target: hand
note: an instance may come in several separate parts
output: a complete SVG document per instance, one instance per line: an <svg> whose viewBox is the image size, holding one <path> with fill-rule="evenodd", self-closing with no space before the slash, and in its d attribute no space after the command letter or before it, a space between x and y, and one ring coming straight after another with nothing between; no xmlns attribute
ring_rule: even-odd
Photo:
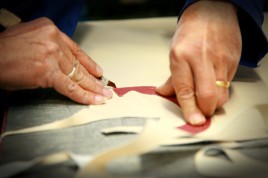
<svg viewBox="0 0 268 178"><path fill-rule="evenodd" d="M112 97L112 92L103 87L102 83L95 78L102 76L102 69L88 56L87 56L79 46L63 33L47 18L41 18L33 21L19 24L9 28L0 34L0 66L1 70L0 75L0 87L11 90L22 89L28 89L41 87L44 88L53 87L55 90L77 102L84 104L100 104L104 103L106 98ZM67 76L78 61L77 69L73 78Z"/></svg>
<svg viewBox="0 0 268 178"><path fill-rule="evenodd" d="M227 81L231 81L237 69L241 54L242 48L242 41L235 6L227 1L214 1L199 1L189 6L183 13L179 20L175 34L172 41L170 55L170 61L171 77L161 87L157 88L157 93L164 95L172 95L176 94L177 99L182 109L185 120L192 125L201 125L205 123L207 117L212 116L217 108L221 107L229 98L229 92L227 88L217 87L215 83L216 80Z"/></svg>

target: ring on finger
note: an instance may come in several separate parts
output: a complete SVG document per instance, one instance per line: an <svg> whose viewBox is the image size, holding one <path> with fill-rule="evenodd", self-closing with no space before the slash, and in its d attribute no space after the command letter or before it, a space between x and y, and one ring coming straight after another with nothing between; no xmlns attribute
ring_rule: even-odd
<svg viewBox="0 0 268 178"><path fill-rule="evenodd" d="M231 84L231 83L227 81L227 82L219 80L217 80L216 83L217 86L220 87L225 88L229 88Z"/></svg>
<svg viewBox="0 0 268 178"><path fill-rule="evenodd" d="M70 73L66 75L70 78L73 79L74 79L78 69L79 65L80 64L78 60L76 60L72 69Z"/></svg>

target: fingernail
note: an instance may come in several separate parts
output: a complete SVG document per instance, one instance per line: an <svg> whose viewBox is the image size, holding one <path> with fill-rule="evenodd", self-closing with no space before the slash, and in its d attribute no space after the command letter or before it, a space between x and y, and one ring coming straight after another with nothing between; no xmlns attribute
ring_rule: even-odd
<svg viewBox="0 0 268 178"><path fill-rule="evenodd" d="M103 71L101 67L97 65L96 68L97 73L101 75L103 74Z"/></svg>
<svg viewBox="0 0 268 178"><path fill-rule="evenodd" d="M165 85L163 84L156 86L156 89L159 89L160 87L160 89Z"/></svg>
<svg viewBox="0 0 268 178"><path fill-rule="evenodd" d="M163 84L156 87L156 93L160 94L160 95L164 93L162 91L164 86Z"/></svg>
<svg viewBox="0 0 268 178"><path fill-rule="evenodd" d="M95 98L95 102L98 104L104 104L106 100L104 96L98 95L96 95Z"/></svg>
<svg viewBox="0 0 268 178"><path fill-rule="evenodd" d="M206 122L206 118L201 114L199 113L194 113L196 114L192 114L189 119L190 124L195 125L202 125Z"/></svg>
<svg viewBox="0 0 268 178"><path fill-rule="evenodd" d="M107 88L103 88L103 95L107 98L109 99L112 98L113 94L111 90Z"/></svg>

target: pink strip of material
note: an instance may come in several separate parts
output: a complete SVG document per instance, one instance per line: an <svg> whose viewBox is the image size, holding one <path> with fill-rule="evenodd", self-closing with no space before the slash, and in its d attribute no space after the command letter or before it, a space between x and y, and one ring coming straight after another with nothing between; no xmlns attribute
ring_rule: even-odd
<svg viewBox="0 0 268 178"><path fill-rule="evenodd" d="M115 88L113 89L116 94L121 97L130 91L135 91L144 94L152 95L156 95L162 97L171 101L179 106L178 102L177 101L176 96L167 97L160 95L156 93L156 87L152 86L137 86L133 87ZM207 118L207 122L204 125L200 126L193 126L187 123L179 128L192 134L196 134L204 131L209 128L209 127L211 123L211 119L209 118Z"/></svg>

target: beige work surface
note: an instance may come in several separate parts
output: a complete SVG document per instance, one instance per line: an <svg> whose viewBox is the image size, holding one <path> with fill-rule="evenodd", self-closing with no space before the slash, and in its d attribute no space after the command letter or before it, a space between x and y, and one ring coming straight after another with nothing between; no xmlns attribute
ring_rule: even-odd
<svg viewBox="0 0 268 178"><path fill-rule="evenodd" d="M104 75L115 83L117 87L140 86L157 86L162 84L170 75L169 68L169 46L177 21L176 17L168 18L157 18L130 20L83 22L79 23L73 38L89 56L97 62L104 69ZM12 136L5 138L2 144L2 155L0 158L0 165L11 161L33 159L34 157L53 153L61 151L70 151L79 154L95 154L100 151L126 141L136 135L123 135L103 136L98 130L120 125L142 125L145 121L132 118L126 118L122 121L120 117L113 120L95 123L79 127L70 128L59 131L53 131ZM32 91L29 93L17 93L12 99L13 105L9 108L6 130L10 130L19 129L54 121L60 118L69 116L85 107L69 101L50 91L44 91L38 92ZM133 159L125 160L116 164L115 171L120 169L120 167L127 169L128 165L135 168L141 175L151 175L154 177L176 177L180 176L191 177L204 177L196 172L194 166L194 154L201 145L192 145L189 147L185 146L175 147L165 147L157 152L142 156L140 160ZM245 107L253 106L259 102L262 104L266 102L268 87L268 59L264 59L261 63L261 67L255 69L239 68L238 74L235 79L232 85L232 94L231 102L237 102L236 98L240 99ZM50 167L38 167L19 177L57 177L73 177L75 170L69 163ZM268 32L268 14L266 14L266 20L264 26L265 32ZM263 151L267 152L267 148L257 151L259 156ZM250 151L246 154L255 155L256 151L252 153ZM248 96L250 92L251 86L254 91ZM244 89L243 86L250 86ZM242 110L248 108L239 108Z"/></svg>
<svg viewBox="0 0 268 178"><path fill-rule="evenodd" d="M83 22L79 24L73 38L82 48L86 53L94 59L97 63L101 65L104 71L104 75L106 76L116 83L118 87L123 87L137 85L150 85L157 86L162 84L170 74L169 67L169 45L174 32L177 21L177 17L169 17L167 18L156 18L132 20L108 21L87 22ZM260 67L255 70L264 82L268 85L268 73L267 69L268 65L268 61L263 59ZM268 14L265 14L264 30L268 35Z"/></svg>
<svg viewBox="0 0 268 178"><path fill-rule="evenodd" d="M152 18L154 19L134 20L110 21L86 22L80 23L74 36L74 40L77 41L90 57L96 61L104 69L104 75L116 83L117 87L136 86L146 85L153 86L159 85L166 80L169 75L169 45L176 23L176 18Z"/></svg>

